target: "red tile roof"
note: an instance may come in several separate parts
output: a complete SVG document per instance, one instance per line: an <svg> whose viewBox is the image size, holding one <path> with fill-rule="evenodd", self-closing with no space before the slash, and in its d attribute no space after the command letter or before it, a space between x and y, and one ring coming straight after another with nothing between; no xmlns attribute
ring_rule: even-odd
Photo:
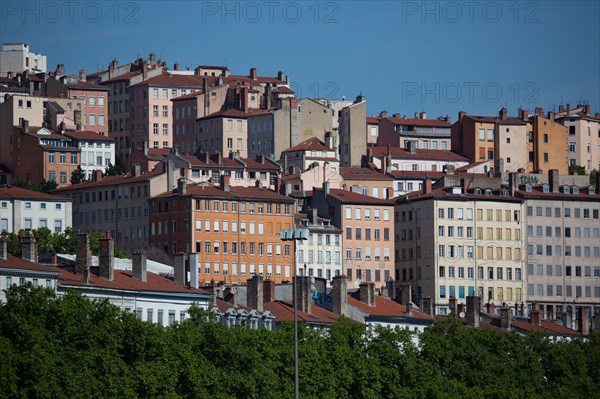
<svg viewBox="0 0 600 399"><path fill-rule="evenodd" d="M330 196L337 199L341 202L347 204L363 204L386 205L393 206L395 201L381 199L357 193L346 190L336 189L330 189Z"/></svg>
<svg viewBox="0 0 600 399"><path fill-rule="evenodd" d="M189 184L186 188L187 193L186 196L205 197L229 199L265 200L286 203L293 203L295 200L265 188L250 187L230 186L229 191L224 191L218 187L212 186ZM159 195L153 198L167 198L181 196L180 192L169 192Z"/></svg>
<svg viewBox="0 0 600 399"><path fill-rule="evenodd" d="M200 95L204 93L205 92L201 89L202 90L197 90L191 93L184 95L171 99L171 101L179 101L193 99Z"/></svg>
<svg viewBox="0 0 600 399"><path fill-rule="evenodd" d="M535 331L544 333L552 335L561 335L576 336L581 334L577 331L573 330L556 323L548 321L541 321L541 326L526 321L518 320L513 318L511 321L512 326L521 330L528 331Z"/></svg>
<svg viewBox="0 0 600 399"><path fill-rule="evenodd" d="M507 117L504 119L502 119L498 116L488 116L468 115L468 114L464 116L477 122L484 123L497 123L501 125L526 125L527 123L520 119L516 117Z"/></svg>
<svg viewBox="0 0 600 399"><path fill-rule="evenodd" d="M328 310L319 306L312 304L311 309L311 315L300 311L297 312L298 321L308 323L332 323L336 321L339 316ZM293 303L288 301L274 300L276 301L265 302L263 306L265 311L266 310L270 311L275 317L276 321L293 321Z"/></svg>
<svg viewBox="0 0 600 399"><path fill-rule="evenodd" d="M0 259L0 269L6 269L29 270L39 272L51 273L55 273L59 274L63 271L55 267L47 266L37 263L27 261L7 253L7 259Z"/></svg>
<svg viewBox="0 0 600 399"><path fill-rule="evenodd" d="M0 91L7 92L8 92L29 93L29 89L24 87L9 87L2 85L0 85Z"/></svg>
<svg viewBox="0 0 600 399"><path fill-rule="evenodd" d="M414 309L412 315L408 315L406 312L406 307L394 301L379 295L375 296L375 306L371 307L350 295L348 297L348 304L357 308L373 316L387 316L391 317L396 316L406 317L420 319L426 319L433 320L433 318Z"/></svg>
<svg viewBox="0 0 600 399"><path fill-rule="evenodd" d="M92 131L65 131L64 135L71 138L79 140L99 141L114 142L114 139L100 134Z"/></svg>
<svg viewBox="0 0 600 399"><path fill-rule="evenodd" d="M109 176L103 177L98 181L88 181L72 185L52 191L54 192L65 192L74 190L100 187L114 185L129 184L148 180L153 177L160 175L162 172L158 170L140 174L139 176L134 176L131 174L126 174L118 176Z"/></svg>
<svg viewBox="0 0 600 399"><path fill-rule="evenodd" d="M283 152L304 151L314 150L319 151L331 151L334 149L329 148L323 141L316 137L311 137L306 140L294 146L283 151Z"/></svg>
<svg viewBox="0 0 600 399"><path fill-rule="evenodd" d="M285 86L281 87L278 87L273 90L273 92L289 94L293 94L295 93L294 90L291 89Z"/></svg>
<svg viewBox="0 0 600 399"><path fill-rule="evenodd" d="M171 74L167 72L163 72L162 74L145 80L135 85L144 85L178 87L182 86L187 87L202 87L203 83L203 76L191 75L187 75Z"/></svg>
<svg viewBox="0 0 600 399"><path fill-rule="evenodd" d="M66 84L66 85L69 89L86 90L90 90L109 91L109 88L93 83L85 81L79 81L78 83L72 84Z"/></svg>
<svg viewBox="0 0 600 399"><path fill-rule="evenodd" d="M12 186L0 186L0 198L23 199L37 200L48 201L72 201L68 198L49 194L25 189L23 188Z"/></svg>
<svg viewBox="0 0 600 399"><path fill-rule="evenodd" d="M130 71L112 78L105 81L101 82L102 85L108 84L121 81L126 81L131 79L131 78L142 74L143 72L139 70L135 70L137 71Z"/></svg>
<svg viewBox="0 0 600 399"><path fill-rule="evenodd" d="M248 110L248 112L241 111L236 109L229 109L225 110L221 110L208 115L197 119L198 120L205 120L222 117L224 118L231 117L231 118L246 119L251 114L255 112L252 110ZM261 112L263 110L258 110Z"/></svg>
<svg viewBox="0 0 600 399"><path fill-rule="evenodd" d="M389 118L383 118L383 120L388 120L396 125L411 126L436 127L443 127L450 128L452 124L448 122L437 119L425 119L403 118L396 118L393 117Z"/></svg>
<svg viewBox="0 0 600 399"><path fill-rule="evenodd" d="M390 154L393 158L416 159L436 160L462 162L469 162L469 159L449 150L418 149L413 153L405 149L397 147L390 147ZM388 147L369 147L373 156L383 157L387 155L388 151Z"/></svg>
<svg viewBox="0 0 600 399"><path fill-rule="evenodd" d="M367 124L376 124L378 125L380 123L381 119L377 117L367 117L366 120Z"/></svg>
<svg viewBox="0 0 600 399"><path fill-rule="evenodd" d="M59 268L62 272L58 283L62 285L90 287L97 287L111 289L138 291L151 291L175 293L198 294L208 294L203 290L195 289L188 287L162 276L149 272L147 274L147 281L143 282L134 278L131 271L114 270L114 277L113 282L98 276L99 271L99 267L92 267L91 270L89 284L84 283L82 275L78 275L63 268Z"/></svg>
<svg viewBox="0 0 600 399"><path fill-rule="evenodd" d="M179 156L189 162L191 166L195 166L206 167L214 169L222 168L231 169L243 169L245 164L246 168L251 170L274 171L278 171L280 167L266 158L264 164L252 158L239 158L238 160L228 157L221 157L221 163L217 162L216 154L210 154L209 156L208 163L205 162L205 158L201 155L200 157L187 155Z"/></svg>
<svg viewBox="0 0 600 399"><path fill-rule="evenodd" d="M348 167L341 167L340 170L340 174L344 180L350 180L385 181L389 181L393 180L392 178L383 173L368 168Z"/></svg>

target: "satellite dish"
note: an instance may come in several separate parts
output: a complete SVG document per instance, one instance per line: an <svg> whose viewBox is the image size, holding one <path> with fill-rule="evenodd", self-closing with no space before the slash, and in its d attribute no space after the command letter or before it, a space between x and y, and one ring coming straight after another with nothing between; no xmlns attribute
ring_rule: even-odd
<svg viewBox="0 0 600 399"><path fill-rule="evenodd" d="M465 312L460 312L459 315L460 318L464 318L465 316Z"/></svg>
<svg viewBox="0 0 600 399"><path fill-rule="evenodd" d="M356 279L355 283L355 287L358 288L360 288L360 283L361 285L362 281L361 279Z"/></svg>

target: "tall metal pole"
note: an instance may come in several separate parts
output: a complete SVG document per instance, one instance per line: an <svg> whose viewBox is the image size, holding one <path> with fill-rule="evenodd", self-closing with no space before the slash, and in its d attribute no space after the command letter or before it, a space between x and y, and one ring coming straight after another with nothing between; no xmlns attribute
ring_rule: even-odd
<svg viewBox="0 0 600 399"><path fill-rule="evenodd" d="M294 395L295 399L299 399L299 381L298 358L298 329L297 306L297 297L296 293L297 287L296 288L297 280L297 250L296 246L297 244L295 236L293 239L294 245L294 265L293 288L293 301L294 323L294 389L295 393Z"/></svg>

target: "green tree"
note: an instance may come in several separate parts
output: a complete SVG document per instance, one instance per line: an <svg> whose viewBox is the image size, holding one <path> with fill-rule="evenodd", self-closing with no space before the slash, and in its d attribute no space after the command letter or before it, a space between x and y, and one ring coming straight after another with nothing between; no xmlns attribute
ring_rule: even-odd
<svg viewBox="0 0 600 399"><path fill-rule="evenodd" d="M77 184L85 181L86 177L85 173L81 167L81 165L78 165L76 169L73 171L70 179L70 183L73 184Z"/></svg>
<svg viewBox="0 0 600 399"><path fill-rule="evenodd" d="M569 174L572 175L586 175L585 167L584 167L580 165L572 164L574 165L569 165Z"/></svg>
<svg viewBox="0 0 600 399"><path fill-rule="evenodd" d="M598 170L594 169L590 172L590 185L595 185L597 181L598 177Z"/></svg>
<svg viewBox="0 0 600 399"><path fill-rule="evenodd" d="M124 158L122 154L117 154L115 161L115 164L109 163L108 168L107 166L106 170L103 175L106 176L115 176L123 174L125 171L125 162Z"/></svg>
<svg viewBox="0 0 600 399"><path fill-rule="evenodd" d="M1 232L1 235L5 242L7 242L7 251L11 254L17 256L21 254L21 250L18 235L15 233L9 233L9 232L5 230Z"/></svg>

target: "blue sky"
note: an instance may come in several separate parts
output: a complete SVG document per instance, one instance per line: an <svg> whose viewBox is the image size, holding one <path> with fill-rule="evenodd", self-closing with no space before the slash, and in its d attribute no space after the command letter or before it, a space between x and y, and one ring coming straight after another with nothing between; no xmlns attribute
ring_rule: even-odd
<svg viewBox="0 0 600 399"><path fill-rule="evenodd" d="M600 112L600 2L551 1L541 2L486 1L428 2L419 1L377 2L345 1L278 1L236 2L209 1L199 2L121 1L23 2L3 0L0 4L0 36L3 42L28 42L32 51L47 55L50 69L62 62L69 73L84 68L89 73L106 68L112 58L127 62L154 52L171 66L176 62L192 68L200 64L228 65L233 74L247 74L250 67L256 67L260 75L275 75L279 69L288 74L298 95L353 99L360 91L366 96L369 115L383 110L404 115L426 110L429 118L449 114L454 122L460 109L475 114L492 115L505 105L513 115L520 106L533 110L538 105L549 111L561 104L589 101L593 112Z"/></svg>

